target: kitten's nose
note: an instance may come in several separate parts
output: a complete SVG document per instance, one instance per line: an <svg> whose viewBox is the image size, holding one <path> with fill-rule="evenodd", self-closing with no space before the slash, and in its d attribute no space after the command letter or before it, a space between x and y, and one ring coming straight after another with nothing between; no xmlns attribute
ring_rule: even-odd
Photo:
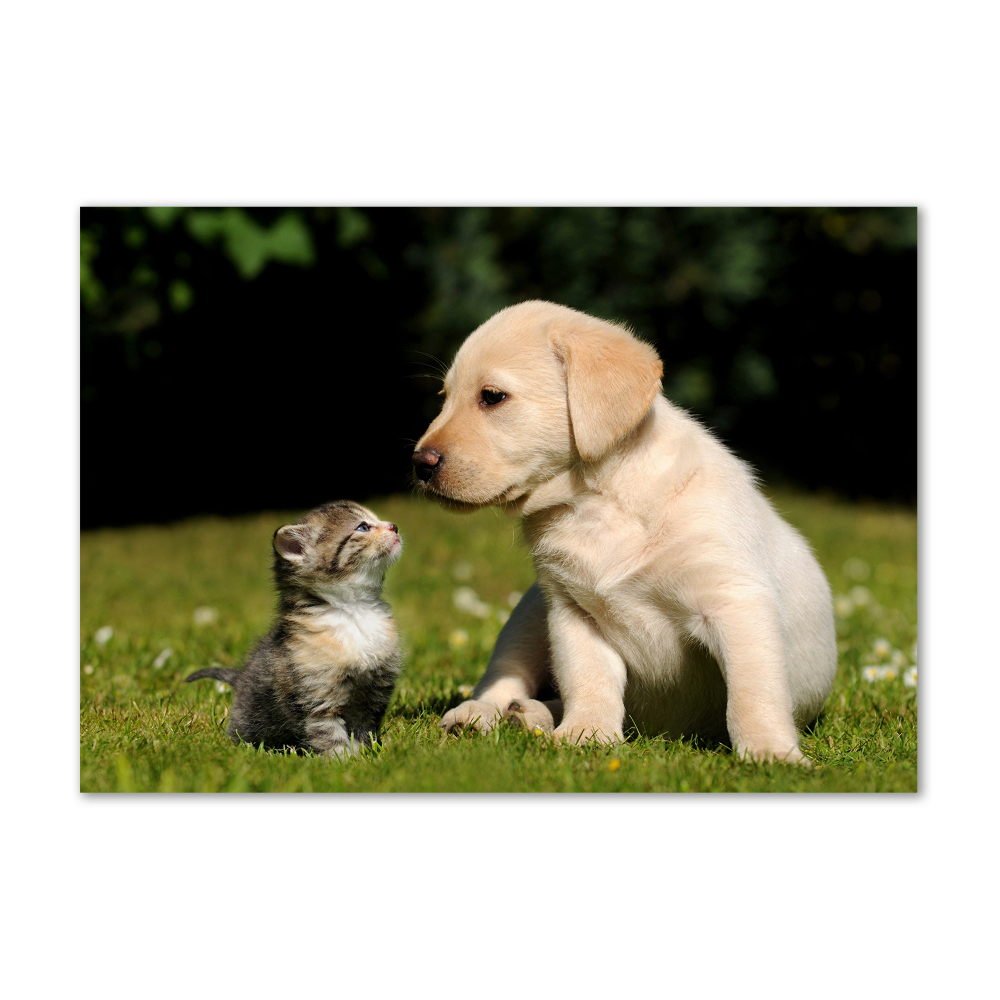
<svg viewBox="0 0 1000 1000"><path fill-rule="evenodd" d="M417 478L422 482L427 483L439 469L443 457L436 450L428 448L413 453L412 460Z"/></svg>
<svg viewBox="0 0 1000 1000"><path fill-rule="evenodd" d="M392 523L388 523L388 527L393 533L398 534L398 528L396 524Z"/></svg>

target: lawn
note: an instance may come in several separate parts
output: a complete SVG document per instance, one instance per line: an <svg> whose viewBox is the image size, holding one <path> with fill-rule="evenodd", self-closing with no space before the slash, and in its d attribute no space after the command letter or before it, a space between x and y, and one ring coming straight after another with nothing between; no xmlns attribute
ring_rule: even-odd
<svg viewBox="0 0 1000 1000"><path fill-rule="evenodd" d="M442 735L437 721L479 679L511 602L533 582L532 566L514 521L492 510L459 517L420 500L398 496L367 503L383 518L398 522L406 546L401 560L389 573L385 595L394 610L404 642L405 667L383 726L381 746L347 763L236 747L224 735L231 690L210 680L184 685L186 674L213 663L236 667L270 621L274 599L270 581L270 539L276 527L297 518L301 512L265 513L232 519L198 518L176 524L85 532L81 544L81 791L917 791L917 709L916 682L917 596L916 515L911 511L780 491L771 493L778 510L810 539L836 594L839 672L821 719L800 743L815 765L813 770L738 761L721 745L642 738L614 748L554 746L546 739L503 724L489 734Z"/></svg>

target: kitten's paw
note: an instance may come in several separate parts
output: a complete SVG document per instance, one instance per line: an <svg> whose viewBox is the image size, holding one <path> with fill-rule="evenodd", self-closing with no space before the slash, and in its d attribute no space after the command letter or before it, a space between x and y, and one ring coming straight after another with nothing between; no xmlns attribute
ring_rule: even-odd
<svg viewBox="0 0 1000 1000"><path fill-rule="evenodd" d="M503 714L503 718L513 724L533 731L537 729L545 733L552 733L561 718L562 712L561 701L542 702L532 699L520 699L511 702Z"/></svg>
<svg viewBox="0 0 1000 1000"><path fill-rule="evenodd" d="M494 703L485 701L467 700L446 713L439 724L441 728L448 732L458 729L470 727L484 733L490 732L494 726L503 716L503 710Z"/></svg>
<svg viewBox="0 0 1000 1000"><path fill-rule="evenodd" d="M622 733L610 725L579 723L568 722L561 725L555 729L552 735L557 740L573 744L579 744L594 743L604 745L611 745L625 742Z"/></svg>

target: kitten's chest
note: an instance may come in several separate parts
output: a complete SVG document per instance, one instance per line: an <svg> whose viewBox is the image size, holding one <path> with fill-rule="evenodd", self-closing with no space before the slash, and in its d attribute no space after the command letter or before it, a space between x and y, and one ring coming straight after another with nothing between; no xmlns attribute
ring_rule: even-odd
<svg viewBox="0 0 1000 1000"><path fill-rule="evenodd" d="M365 604L357 606L330 607L314 612L306 620L299 616L291 647L299 666L315 670L348 667L370 668L395 659L399 654L399 644L395 623L386 606Z"/></svg>

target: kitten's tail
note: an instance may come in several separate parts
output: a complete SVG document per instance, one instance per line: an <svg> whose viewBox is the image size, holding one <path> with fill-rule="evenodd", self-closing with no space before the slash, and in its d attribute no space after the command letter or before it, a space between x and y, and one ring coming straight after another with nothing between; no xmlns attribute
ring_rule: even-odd
<svg viewBox="0 0 1000 1000"><path fill-rule="evenodd" d="M234 686L237 680L243 671L239 670L218 668L207 668L197 671L186 678L186 682L191 682L198 679L207 678L214 678L222 681Z"/></svg>

